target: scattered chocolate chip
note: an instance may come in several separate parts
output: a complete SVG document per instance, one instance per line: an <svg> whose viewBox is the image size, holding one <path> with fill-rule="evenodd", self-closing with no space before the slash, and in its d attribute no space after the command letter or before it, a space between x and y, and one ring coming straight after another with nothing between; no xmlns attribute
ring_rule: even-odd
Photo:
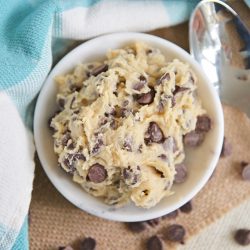
<svg viewBox="0 0 250 250"><path fill-rule="evenodd" d="M179 93L185 91L189 90L189 88L185 87L181 87L176 85L175 87L175 91L174 89L173 94L174 96Z"/></svg>
<svg viewBox="0 0 250 250"><path fill-rule="evenodd" d="M139 233L145 230L146 228L146 223L143 221L139 222L132 222L126 223L129 230L133 232Z"/></svg>
<svg viewBox="0 0 250 250"><path fill-rule="evenodd" d="M147 144L151 142L160 143L161 143L164 137L163 133L161 129L156 122L150 122L148 129L145 135L145 143Z"/></svg>
<svg viewBox="0 0 250 250"><path fill-rule="evenodd" d="M231 155L232 151L232 147L231 142L230 144L228 140L225 136L224 139L221 152L220 156L222 157L226 157Z"/></svg>
<svg viewBox="0 0 250 250"><path fill-rule="evenodd" d="M158 225L160 222L160 218L157 218L153 219L146 221L146 223L153 227Z"/></svg>
<svg viewBox="0 0 250 250"><path fill-rule="evenodd" d="M243 180L250 181L250 164L248 163L247 165L247 163L243 165L242 170L242 176Z"/></svg>
<svg viewBox="0 0 250 250"><path fill-rule="evenodd" d="M170 78L170 74L167 72L165 73L157 80L156 84L158 85L163 84L161 83L165 80L168 80L169 82Z"/></svg>
<svg viewBox="0 0 250 250"><path fill-rule="evenodd" d="M155 93L154 89L151 89L148 93L142 94L137 96L137 102L142 105L150 104L152 103L154 99Z"/></svg>
<svg viewBox="0 0 250 250"><path fill-rule="evenodd" d="M184 213L190 213L192 210L192 202L190 201L188 202L182 206L180 207L180 211Z"/></svg>
<svg viewBox="0 0 250 250"><path fill-rule="evenodd" d="M250 230L246 229L240 229L236 231L234 237L235 241L239 244L243 246L246 246L250 244Z"/></svg>
<svg viewBox="0 0 250 250"><path fill-rule="evenodd" d="M178 215L178 210L174 210L174 211L163 216L162 215L162 219L173 219L177 217Z"/></svg>
<svg viewBox="0 0 250 250"><path fill-rule="evenodd" d="M70 246L61 246L57 249L60 250L75 250Z"/></svg>
<svg viewBox="0 0 250 250"><path fill-rule="evenodd" d="M208 132L211 128L211 119L206 115L201 115L203 116L198 116L197 119L196 126L195 130L198 132Z"/></svg>
<svg viewBox="0 0 250 250"><path fill-rule="evenodd" d="M182 225L176 224L174 224L167 227L164 232L164 237L168 240L170 241L184 243L185 229Z"/></svg>
<svg viewBox="0 0 250 250"><path fill-rule="evenodd" d="M81 242L80 246L80 250L94 250L96 246L96 240L93 238L89 237L87 238L86 238Z"/></svg>
<svg viewBox="0 0 250 250"><path fill-rule="evenodd" d="M108 69L108 65L106 64L102 64L104 65L101 65L93 69L90 74L94 76L96 76L103 72L106 72Z"/></svg>
<svg viewBox="0 0 250 250"><path fill-rule="evenodd" d="M185 164L182 163L180 164L175 165L175 169L176 171L174 178L174 182L178 184L181 183L182 183L186 180L187 174L187 168Z"/></svg>
<svg viewBox="0 0 250 250"><path fill-rule="evenodd" d="M156 235L155 235L151 237L147 240L146 245L147 250L162 250L163 248L163 244L160 238Z"/></svg>
<svg viewBox="0 0 250 250"><path fill-rule="evenodd" d="M100 152L100 149L103 144L104 144L102 139L98 138L100 139L97 139L97 141L92 150L92 154L96 154Z"/></svg>
<svg viewBox="0 0 250 250"><path fill-rule="evenodd" d="M197 147L197 146L201 145L205 138L205 134L203 133L199 133L195 131L192 131L188 133L184 136L184 144L187 146L193 147Z"/></svg>
<svg viewBox="0 0 250 250"><path fill-rule="evenodd" d="M240 164L242 168L248 165L249 163L245 161L242 161Z"/></svg>
<svg viewBox="0 0 250 250"><path fill-rule="evenodd" d="M88 171L87 178L88 180L95 183L99 183L103 182L106 178L107 176L107 172L103 165L99 164L100 163L96 163L94 164L90 167Z"/></svg>

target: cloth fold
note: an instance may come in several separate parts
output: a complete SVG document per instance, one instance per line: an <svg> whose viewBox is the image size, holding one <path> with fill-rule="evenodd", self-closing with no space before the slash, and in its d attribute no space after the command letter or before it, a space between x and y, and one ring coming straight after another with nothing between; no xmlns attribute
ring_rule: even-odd
<svg viewBox="0 0 250 250"><path fill-rule="evenodd" d="M122 31L145 31L177 24L187 19L198 0L180 1L160 0L156 1L150 0L123 0L119 1L111 0L28 0L12 0L0 2L0 99L0 129L1 133L0 156L0 249L28 249L27 224L27 216L31 195L34 172L34 146L32 136L29 131L32 127L32 123L35 100L44 81L51 68L53 62L52 49L52 40L57 50L63 53L66 43L60 41L60 49L56 39L77 39L83 40L106 33Z"/></svg>

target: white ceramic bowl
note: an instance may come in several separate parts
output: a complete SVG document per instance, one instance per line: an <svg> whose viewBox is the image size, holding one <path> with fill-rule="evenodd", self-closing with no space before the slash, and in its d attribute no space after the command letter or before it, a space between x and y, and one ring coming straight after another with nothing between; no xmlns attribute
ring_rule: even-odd
<svg viewBox="0 0 250 250"><path fill-rule="evenodd" d="M217 163L220 153L222 145L224 132L223 115L221 104L216 92L211 84L203 72L201 68L187 52L172 43L158 37L141 33L116 33L98 37L82 44L65 56L53 69L46 80L39 96L35 110L34 129L35 142L39 158L46 173L53 184L65 198L81 209L91 214L108 219L119 221L140 221L155 218L166 214L178 208L191 199L197 194L206 183L211 175ZM173 186L174 195L164 198L159 204L149 209L138 208L131 204L124 207L116 209L103 203L100 199L94 197L85 192L78 184L73 183L72 177L67 175L57 164L57 157L53 151L53 142L51 133L48 128L48 119L56 111L56 87L53 79L57 75L68 72L81 62L89 62L98 59L102 59L108 49L120 48L127 44L138 40L143 41L161 50L169 60L174 58L178 58L183 61L189 63L199 79L198 84L198 93L204 106L213 122L213 128L207 135L203 144L195 150L190 150L187 152L186 161L189 171L188 177L185 183Z"/></svg>

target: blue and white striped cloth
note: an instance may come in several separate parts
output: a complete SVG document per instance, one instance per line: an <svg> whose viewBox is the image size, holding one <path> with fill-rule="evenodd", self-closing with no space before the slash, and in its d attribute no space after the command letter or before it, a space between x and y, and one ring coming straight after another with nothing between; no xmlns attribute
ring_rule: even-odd
<svg viewBox="0 0 250 250"><path fill-rule="evenodd" d="M28 128L32 126L32 115L36 97L52 65L54 56L58 53L62 53L65 44L62 39L84 40L101 34L120 31L145 31L176 24L186 20L199 0L181 0L177 1L161 0L77 0L0 0L0 246L1 250L14 249L23 250L28 249L28 234L27 217L31 195L34 172L34 147L31 133Z"/></svg>

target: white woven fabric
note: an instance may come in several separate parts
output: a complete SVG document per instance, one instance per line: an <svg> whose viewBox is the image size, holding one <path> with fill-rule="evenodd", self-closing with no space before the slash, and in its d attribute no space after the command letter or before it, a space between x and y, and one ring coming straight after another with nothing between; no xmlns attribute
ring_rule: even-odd
<svg viewBox="0 0 250 250"><path fill-rule="evenodd" d="M243 247L236 243L234 239L234 234L237 229L243 228L250 229L250 199L248 200L232 210L223 217L214 223L209 226L191 239L184 245L180 245L179 250L229 250L250 249L250 246ZM250 182L249 187L250 189Z"/></svg>

